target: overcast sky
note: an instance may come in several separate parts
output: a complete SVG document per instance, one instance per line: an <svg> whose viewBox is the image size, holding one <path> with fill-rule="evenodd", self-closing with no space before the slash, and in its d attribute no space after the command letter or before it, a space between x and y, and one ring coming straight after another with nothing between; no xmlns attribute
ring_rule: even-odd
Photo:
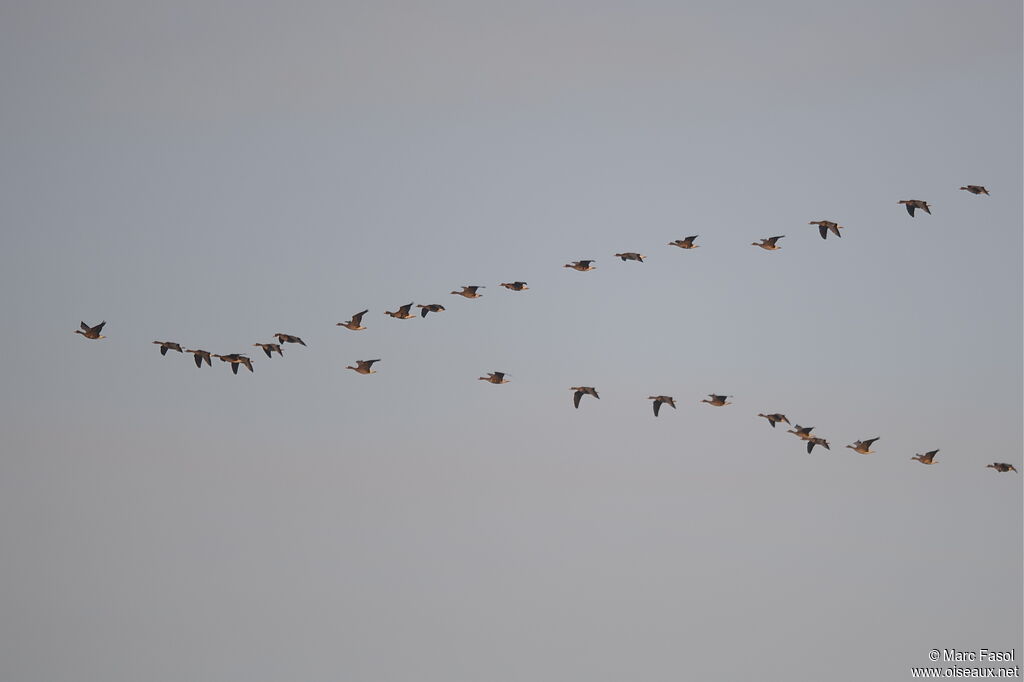
<svg viewBox="0 0 1024 682"><path fill-rule="evenodd" d="M23 682L261 680L861 680L907 679L932 649L1016 649L1022 656L1022 475L984 467L995 461L1022 467L1022 7L1020 2L592 2L276 3L60 1L0 4L0 280L7 360L0 385L0 679ZM191 355L160 354L154 340L253 357L255 372L194 367ZM757 413L780 412L831 441L814 452ZM304 338L270 360L252 346L279 331ZM382 314L408 302L446 306L447 311L399 321ZM98 342L73 334L80 321L107 323ZM839 221L843 237L821 240L812 220ZM928 200L933 214L906 215L904 199ZM376 374L362 377L344 367L374 357ZM335 326L365 308L365 332ZM666 243L696 233L700 248L684 252ZM571 385L599 389L573 410ZM486 286L475 301L448 294L471 284ZM721 409L698 402L712 392L734 396ZM648 395L676 397L655 419ZM875 436L874 455L842 447ZM476 380L495 370L510 374L506 386ZM774 253L750 243L785 234ZM645 254L644 264L613 258L622 250ZM930 468L909 458L939 448ZM958 190L964 184L986 185L990 197ZM592 273L561 267L594 258ZM526 280L523 293L498 284Z"/></svg>

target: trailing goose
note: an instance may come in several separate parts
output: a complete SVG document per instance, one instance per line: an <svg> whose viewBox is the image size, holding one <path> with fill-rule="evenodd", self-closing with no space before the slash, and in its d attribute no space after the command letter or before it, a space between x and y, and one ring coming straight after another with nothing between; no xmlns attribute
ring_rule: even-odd
<svg viewBox="0 0 1024 682"><path fill-rule="evenodd" d="M353 315L349 321L336 323L336 326L342 326L355 331L367 329L363 326L361 326L361 321L363 317L369 310L365 310Z"/></svg>
<svg viewBox="0 0 1024 682"><path fill-rule="evenodd" d="M514 282L502 283L499 285L513 291L521 291L528 290L527 283L522 281L516 281Z"/></svg>
<svg viewBox="0 0 1024 682"><path fill-rule="evenodd" d="M186 349L185 352L193 353L195 363L197 368L201 368L204 359L208 366L212 367L211 356L210 352L203 350L198 350Z"/></svg>
<svg viewBox="0 0 1024 682"><path fill-rule="evenodd" d="M477 289L486 287L479 285L474 285L470 286L463 286L461 291L452 291L451 294L463 296L463 297L472 299L481 297L482 294L477 293Z"/></svg>
<svg viewBox="0 0 1024 682"><path fill-rule="evenodd" d="M410 310L414 303L410 303L402 306L395 312L385 311L385 314L398 319L412 319L416 316L409 313Z"/></svg>
<svg viewBox="0 0 1024 682"><path fill-rule="evenodd" d="M105 321L91 327L87 325L83 320L80 324L81 329L74 332L75 333L80 334L86 338L91 339L101 339L108 338L100 333L105 324Z"/></svg>
<svg viewBox="0 0 1024 682"><path fill-rule="evenodd" d="M960 190L964 190L968 191L973 194L977 195L981 194L990 195L989 191L983 186L975 185L960 186Z"/></svg>
<svg viewBox="0 0 1024 682"><path fill-rule="evenodd" d="M782 248L775 243L780 239L785 237L781 235L762 239L760 243L754 242L750 245L758 246L763 249L768 250L776 250Z"/></svg>
<svg viewBox="0 0 1024 682"><path fill-rule="evenodd" d="M420 304L416 306L421 309L421 317L426 317L429 312L438 312L445 311L444 305L436 304Z"/></svg>
<svg viewBox="0 0 1024 682"><path fill-rule="evenodd" d="M756 416L762 417L767 419L770 424L772 428L775 428L775 424L779 422L784 422L790 424L789 420L785 415L780 413L768 414L762 414L760 413Z"/></svg>
<svg viewBox="0 0 1024 682"><path fill-rule="evenodd" d="M931 215L929 204L922 200L910 199L912 200L902 200L897 203L904 204L908 213L913 217L915 216L915 209L920 209Z"/></svg>
<svg viewBox="0 0 1024 682"><path fill-rule="evenodd" d="M992 468L999 472L1004 473L1010 471L1018 472L1013 465L1008 463L997 463L999 462L986 465L986 468Z"/></svg>
<svg viewBox="0 0 1024 682"><path fill-rule="evenodd" d="M842 238L839 230L844 228L833 221L824 220L819 221L812 221L807 224L817 225L819 229L819 233L822 239L827 239L828 232L830 231L837 237Z"/></svg>
<svg viewBox="0 0 1024 682"><path fill-rule="evenodd" d="M685 249L699 248L699 245L694 244L694 240L700 235L693 235L681 240L678 239L668 243L668 245L676 246L680 248Z"/></svg>
<svg viewBox="0 0 1024 682"><path fill-rule="evenodd" d="M653 411L656 418L659 414L660 408L662 404L668 404L674 409L676 409L676 405L673 397L669 396L660 395L658 396L649 396L648 400L653 400Z"/></svg>
<svg viewBox="0 0 1024 682"><path fill-rule="evenodd" d="M506 373L504 372L491 372L485 377L478 377L479 380L483 380L493 384L504 384L509 382L505 379Z"/></svg>
<svg viewBox="0 0 1024 682"><path fill-rule="evenodd" d="M862 441L859 440L854 442L854 444L845 446L861 454L873 454L875 451L870 450L870 446L880 438L878 437L873 438Z"/></svg>
<svg viewBox="0 0 1024 682"><path fill-rule="evenodd" d="M179 343L174 342L158 341L151 342L160 346L160 353L165 356L168 350L172 350L176 351L180 353L184 351L183 350Z"/></svg>
<svg viewBox="0 0 1024 682"><path fill-rule="evenodd" d="M931 451L929 451L923 454L918 453L918 454L910 459L917 460L923 464L930 465L934 463L934 457L939 451L938 449Z"/></svg>
<svg viewBox="0 0 1024 682"><path fill-rule="evenodd" d="M371 369L373 364L380 361L380 359L374 359L370 360L356 360L356 366L346 366L346 369L351 369L360 374L369 374L376 373L376 370Z"/></svg>
<svg viewBox="0 0 1024 682"><path fill-rule="evenodd" d="M830 451L830 446L828 441L826 439L818 437L811 437L806 439L807 445L807 451L809 455L811 453L815 445L820 445L826 449Z"/></svg>
<svg viewBox="0 0 1024 682"><path fill-rule="evenodd" d="M734 396L717 395L715 394L709 394L710 399L704 399L699 402L707 403L713 406L723 406L733 404L726 399Z"/></svg>
<svg viewBox="0 0 1024 682"><path fill-rule="evenodd" d="M596 266L590 265L596 261L592 260L582 260L580 261L576 261L570 264L565 264L563 267L572 269L583 272L584 271L590 271L596 269Z"/></svg>
<svg viewBox="0 0 1024 682"><path fill-rule="evenodd" d="M643 262L645 257L645 256L636 252L626 252L622 253L617 253L613 255L620 258L623 261L627 261L631 260L634 261Z"/></svg>
<svg viewBox="0 0 1024 682"><path fill-rule="evenodd" d="M240 354L232 354L224 355L212 354L212 357L217 357L222 361L230 363L232 372L237 375L239 364L244 365L252 373L253 369L251 361L247 356Z"/></svg>
<svg viewBox="0 0 1024 682"><path fill-rule="evenodd" d="M281 356L283 357L283 352L280 344L270 343L256 343L252 346L262 348L266 354L269 359L271 357L273 352L277 352Z"/></svg>
<svg viewBox="0 0 1024 682"><path fill-rule="evenodd" d="M803 427L797 424L794 429L787 430L787 433L791 433L795 435L799 438L803 440L807 440L813 437L810 432L816 427Z"/></svg>
<svg viewBox="0 0 1024 682"><path fill-rule="evenodd" d="M573 400L574 405L578 410L581 398L585 395L591 395L598 399L599 399L599 395L594 387L571 387L570 390L574 391Z"/></svg>
<svg viewBox="0 0 1024 682"><path fill-rule="evenodd" d="M305 342L300 338L296 336L287 334L279 333L273 334L278 340L279 343L296 343L301 345L306 346Z"/></svg>

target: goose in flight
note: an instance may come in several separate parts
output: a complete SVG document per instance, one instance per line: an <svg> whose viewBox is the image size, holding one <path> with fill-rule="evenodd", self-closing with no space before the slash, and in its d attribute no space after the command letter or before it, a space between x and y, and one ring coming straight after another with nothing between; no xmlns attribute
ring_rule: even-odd
<svg viewBox="0 0 1024 682"><path fill-rule="evenodd" d="M990 195L989 191L983 186L977 185L967 185L960 187L960 190L964 190L968 191L973 194L977 195L981 194Z"/></svg>
<svg viewBox="0 0 1024 682"><path fill-rule="evenodd" d="M699 248L699 245L694 244L694 240L700 235L694 235L692 236L687 236L685 239L679 240L678 239L668 243L668 245L676 246L680 248L685 249Z"/></svg>
<svg viewBox="0 0 1024 682"><path fill-rule="evenodd" d="M373 364L380 361L380 359L374 359L370 360L356 360L356 366L346 366L346 369L351 369L360 374L369 374L376 373L376 370L371 369Z"/></svg>
<svg viewBox="0 0 1024 682"><path fill-rule="evenodd" d="M797 424L794 429L787 430L787 433L792 433L802 440L808 440L814 436L811 436L811 431L816 427L803 427Z"/></svg>
<svg viewBox="0 0 1024 682"><path fill-rule="evenodd" d="M505 379L506 373L504 372L491 372L485 377L478 377L479 380L483 380L493 384L504 384L509 382Z"/></svg>
<svg viewBox="0 0 1024 682"><path fill-rule="evenodd" d="M623 261L634 260L632 261L644 262L645 256L636 252L626 252L622 253L617 253L613 255L620 258Z"/></svg>
<svg viewBox="0 0 1024 682"><path fill-rule="evenodd" d="M152 343L160 346L160 353L165 356L168 350L172 350L176 351L180 353L184 351L179 344L175 342L159 341L155 341Z"/></svg>
<svg viewBox="0 0 1024 682"><path fill-rule="evenodd" d="M237 375L239 364L244 365L252 373L253 369L250 358L241 354L232 354L224 355L212 354L212 357L217 357L222 361L230 363L232 372Z"/></svg>
<svg viewBox="0 0 1024 682"><path fill-rule="evenodd" d="M734 396L719 395L713 394L709 394L710 399L704 399L699 402L707 403L713 406L723 406L733 404L725 399Z"/></svg>
<svg viewBox="0 0 1024 682"><path fill-rule="evenodd" d="M986 465L986 468L992 468L999 472L1003 473L1013 470L1011 471L1018 472L1013 465L1008 463L997 463L999 462Z"/></svg>
<svg viewBox="0 0 1024 682"><path fill-rule="evenodd" d="M87 325L83 320L80 323L81 330L75 330L75 333L80 334L86 338L91 339L101 339L108 338L100 333L105 324L105 321L91 327Z"/></svg>
<svg viewBox="0 0 1024 682"><path fill-rule="evenodd" d="M584 271L590 271L596 269L596 266L590 265L596 261L592 260L579 260L581 261L576 261L570 264L565 264L563 267L572 269L583 272Z"/></svg>
<svg viewBox="0 0 1024 682"><path fill-rule="evenodd" d="M452 291L451 294L463 296L463 297L472 299L481 297L482 294L477 293L477 289L486 287L479 285L474 285L470 286L463 286L461 291Z"/></svg>
<svg viewBox="0 0 1024 682"><path fill-rule="evenodd" d="M269 359L271 357L273 352L277 352L281 356L283 357L283 352L280 344L270 343L256 343L252 346L262 348L266 354Z"/></svg>
<svg viewBox="0 0 1024 682"><path fill-rule="evenodd" d="M301 345L306 346L305 342L299 337L287 334L279 333L273 334L278 340L279 343L296 343Z"/></svg>
<svg viewBox="0 0 1024 682"><path fill-rule="evenodd" d="M939 451L937 448L936 450L930 451L923 454L918 453L918 454L910 459L916 460L924 464L930 465L934 463L934 457Z"/></svg>
<svg viewBox="0 0 1024 682"><path fill-rule="evenodd" d="M779 413L767 414L762 414L760 413L756 416L762 417L767 419L770 424L772 428L775 428L775 424L779 422L784 422L790 424L788 418L783 414Z"/></svg>
<svg viewBox="0 0 1024 682"><path fill-rule="evenodd" d="M809 455L811 453L815 445L820 445L826 449L830 451L830 446L828 441L826 439L818 437L811 437L806 439L807 445L807 451Z"/></svg>
<svg viewBox="0 0 1024 682"><path fill-rule="evenodd" d="M421 309L421 316L425 318L429 312L438 312L445 311L445 309L442 305L438 304L428 304L426 305L420 304L416 306Z"/></svg>
<svg viewBox="0 0 1024 682"><path fill-rule="evenodd" d="M750 245L758 246L763 249L768 250L776 250L782 248L775 243L780 239L785 237L783 235L766 238L762 238L761 243L754 242Z"/></svg>
<svg viewBox="0 0 1024 682"><path fill-rule="evenodd" d="M591 395L598 399L599 399L599 395L594 387L582 387L571 387L570 390L574 391L573 400L575 408L578 409L581 398L585 395Z"/></svg>
<svg viewBox="0 0 1024 682"><path fill-rule="evenodd" d="M355 331L364 330L367 328L360 325L363 317L369 310L365 310L353 315L349 321L336 323L336 326L342 326Z"/></svg>
<svg viewBox="0 0 1024 682"><path fill-rule="evenodd" d="M826 239L830 230L836 237L842 238L839 230L844 228L833 221L824 220L819 221L812 221L807 224L817 225L819 229L819 233L822 239Z"/></svg>
<svg viewBox="0 0 1024 682"><path fill-rule="evenodd" d="M902 200L897 203L904 204L908 213L911 217L915 217L915 209L920 209L931 215L929 204L922 200L913 199L909 200Z"/></svg>
<svg viewBox="0 0 1024 682"><path fill-rule="evenodd" d="M398 319L412 319L416 316L409 313L410 310L414 303L410 303L402 306L395 312L385 311L385 314Z"/></svg>
<svg viewBox="0 0 1024 682"><path fill-rule="evenodd" d="M193 354L197 368L201 368L204 359L208 366L212 367L211 356L210 352L203 350L198 350L186 349L185 351Z"/></svg>
<svg viewBox="0 0 1024 682"><path fill-rule="evenodd" d="M861 441L856 441L851 445L845 446L861 454L873 454L875 451L870 450L870 446L876 441L880 439L877 437Z"/></svg>
<svg viewBox="0 0 1024 682"><path fill-rule="evenodd" d="M659 414L660 408L662 404L668 404L674 409L676 409L676 405L673 397L662 395L657 396L649 396L648 400L653 400L653 411L656 418Z"/></svg>
<svg viewBox="0 0 1024 682"><path fill-rule="evenodd" d="M514 282L502 283L499 285L513 291L521 291L528 290L527 283L522 281L516 281Z"/></svg>

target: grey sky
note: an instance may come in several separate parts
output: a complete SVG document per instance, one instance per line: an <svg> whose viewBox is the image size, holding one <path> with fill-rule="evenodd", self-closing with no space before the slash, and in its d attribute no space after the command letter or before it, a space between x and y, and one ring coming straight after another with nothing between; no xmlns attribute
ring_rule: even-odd
<svg viewBox="0 0 1024 682"><path fill-rule="evenodd" d="M453 680L906 679L932 648L1007 649L1022 644L1022 476L983 468L995 460L1022 465L1022 10L1019 2L703 3L288 3L50 2L0 4L0 268L8 360L0 387L4 443L0 472L0 680ZM193 367L190 356L158 355L156 338L222 353L254 351L255 373ZM831 440L832 450L807 454L799 441L755 415L779 410ZM301 335L308 344L269 360L255 347L277 331ZM383 316L406 302L445 304L448 311L407 322ZM602 396L573 410L569 386L595 385ZM653 418L646 396L672 394L680 407ZM822 241L809 220L840 221L844 238ZM105 340L85 341L71 331L106 319ZM927 199L934 213L910 218L897 200ZM877 435L877 454L860 456L842 446ZM710 391L735 396L725 409L698 403ZM781 250L768 254L749 243L782 233ZM367 307L364 332L334 326ZM665 243L694 233L702 248L684 252ZM486 285L477 301L448 295L467 284ZM475 380L495 369L510 373L508 386ZM381 357L371 377L342 368ZM593 258L598 270L578 274L562 264ZM612 258L620 250L646 254L643 265ZM909 457L940 447L932 468ZM531 289L517 294L497 285L519 278ZM989 197L957 190L966 183L987 185Z"/></svg>

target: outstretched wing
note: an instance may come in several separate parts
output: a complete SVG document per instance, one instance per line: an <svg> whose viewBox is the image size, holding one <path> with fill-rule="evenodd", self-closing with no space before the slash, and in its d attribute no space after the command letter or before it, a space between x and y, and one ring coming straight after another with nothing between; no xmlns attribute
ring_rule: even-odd
<svg viewBox="0 0 1024 682"><path fill-rule="evenodd" d="M659 414L660 408L662 403L661 401L656 399L653 404L653 408L654 414L657 417Z"/></svg>
<svg viewBox="0 0 1024 682"><path fill-rule="evenodd" d="M574 392L573 400L575 408L578 409L583 392L578 390Z"/></svg>

